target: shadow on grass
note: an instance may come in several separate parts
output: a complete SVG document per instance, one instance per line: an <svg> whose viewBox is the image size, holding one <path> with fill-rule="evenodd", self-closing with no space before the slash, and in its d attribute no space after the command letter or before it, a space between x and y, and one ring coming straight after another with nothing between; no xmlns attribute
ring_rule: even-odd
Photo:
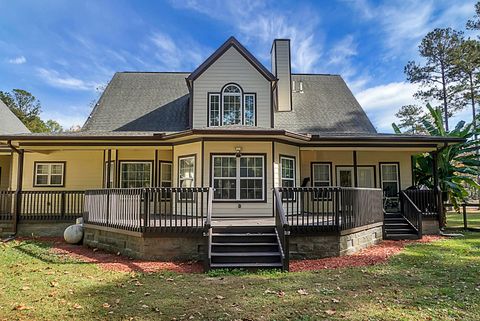
<svg viewBox="0 0 480 321"><path fill-rule="evenodd" d="M478 295L478 274L480 270L480 234L470 233L463 239L456 239L433 243L409 245L406 251L391 259L388 264L364 268L352 268L295 273L250 274L240 271L215 275L193 274L172 274L168 277L163 274L145 274L127 275L109 283L85 288L75 294L74 300L81 301L85 309L76 312L76 316L82 318L98 318L127 319L131 317L135 319L218 320L281 320L356 319L438 319L478 319L480 312L480 299ZM107 303L108 309L102 304Z"/></svg>

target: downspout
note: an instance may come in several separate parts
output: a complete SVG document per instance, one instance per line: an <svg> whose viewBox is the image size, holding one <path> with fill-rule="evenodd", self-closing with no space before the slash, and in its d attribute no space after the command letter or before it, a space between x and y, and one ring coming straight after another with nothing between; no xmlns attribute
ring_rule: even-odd
<svg viewBox="0 0 480 321"><path fill-rule="evenodd" d="M13 236L16 236L18 229L18 220L21 208L21 195L23 179L23 169L24 151L13 146L10 139L7 143L11 150L18 154L18 158L17 179L17 184L15 194L15 206L14 223L14 227L13 225L14 231Z"/></svg>

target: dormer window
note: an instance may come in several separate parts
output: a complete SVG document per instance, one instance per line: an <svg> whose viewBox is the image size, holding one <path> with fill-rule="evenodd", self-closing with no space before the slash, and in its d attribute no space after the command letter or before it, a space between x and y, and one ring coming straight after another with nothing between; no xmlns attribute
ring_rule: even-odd
<svg viewBox="0 0 480 321"><path fill-rule="evenodd" d="M220 93L208 93L208 125L211 126L234 125L240 125L255 126L256 122L256 93L244 93L241 87L235 84L227 84Z"/></svg>

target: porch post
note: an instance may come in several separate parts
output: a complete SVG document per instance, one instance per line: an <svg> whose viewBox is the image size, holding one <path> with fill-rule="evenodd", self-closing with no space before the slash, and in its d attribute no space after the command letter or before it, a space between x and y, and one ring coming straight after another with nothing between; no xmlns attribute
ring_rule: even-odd
<svg viewBox="0 0 480 321"><path fill-rule="evenodd" d="M444 192L440 190L439 186L438 165L438 151L436 151L432 153L432 160L433 160L432 164L434 192L434 195L436 195L436 200L438 208L439 227L441 228L445 225L444 218L444 209L443 204L442 197L441 193Z"/></svg>
<svg viewBox="0 0 480 321"><path fill-rule="evenodd" d="M353 179L355 189L357 186L358 188L357 171L357 151L353 151Z"/></svg>
<svg viewBox="0 0 480 321"><path fill-rule="evenodd" d="M111 188L112 187L111 184L111 149L108 149L107 154L107 165L106 182L106 186L107 188Z"/></svg>
<svg viewBox="0 0 480 321"><path fill-rule="evenodd" d="M13 226L14 224L14 234L16 234L21 210L22 196L21 196L23 181L23 175L24 155L24 151L22 150L15 150L18 156L17 163L17 180L15 196L15 212Z"/></svg>

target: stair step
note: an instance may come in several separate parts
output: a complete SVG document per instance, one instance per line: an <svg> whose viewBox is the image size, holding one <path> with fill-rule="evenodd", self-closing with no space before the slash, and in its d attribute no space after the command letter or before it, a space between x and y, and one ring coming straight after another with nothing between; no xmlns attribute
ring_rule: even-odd
<svg viewBox="0 0 480 321"><path fill-rule="evenodd" d="M215 242L210 244L213 246L274 246L278 245L278 243L262 242L242 243L244 242L223 242L221 243Z"/></svg>
<svg viewBox="0 0 480 321"><path fill-rule="evenodd" d="M212 252L211 255L212 257L215 256L238 257L246 257L255 256L259 257L266 256L279 256L282 254L279 252Z"/></svg>
<svg viewBox="0 0 480 321"><path fill-rule="evenodd" d="M229 237L227 236L242 237L251 237L251 236L255 237L260 236L276 236L276 234L274 233L212 233L212 236Z"/></svg>
<svg viewBox="0 0 480 321"><path fill-rule="evenodd" d="M418 233L412 228L399 228L389 229L387 228L385 229L387 233L396 233L394 234L403 233Z"/></svg>
<svg viewBox="0 0 480 321"><path fill-rule="evenodd" d="M394 240L414 239L419 239L418 235L416 234L389 234L387 233L385 237L385 239Z"/></svg>
<svg viewBox="0 0 480 321"><path fill-rule="evenodd" d="M283 267L282 263L213 263L209 266L212 268L263 268L261 267L270 268L281 268Z"/></svg>

